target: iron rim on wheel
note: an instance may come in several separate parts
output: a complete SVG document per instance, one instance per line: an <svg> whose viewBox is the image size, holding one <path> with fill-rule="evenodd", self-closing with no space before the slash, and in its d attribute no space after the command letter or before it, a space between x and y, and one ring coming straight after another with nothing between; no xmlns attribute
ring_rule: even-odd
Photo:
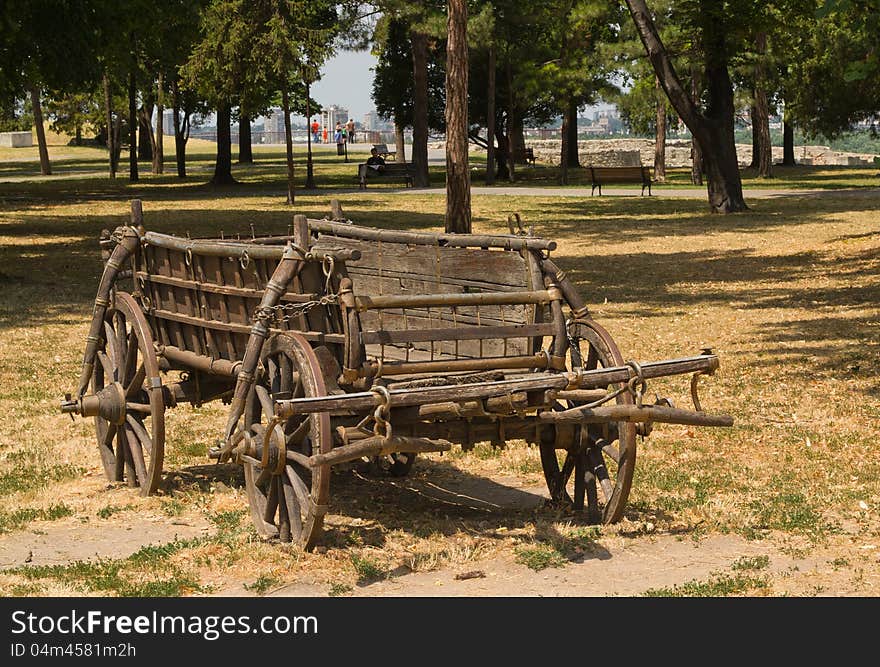
<svg viewBox="0 0 880 667"><path fill-rule="evenodd" d="M329 452L333 445L329 413L316 413L295 416L280 423L273 422L275 399L322 396L327 394L320 365L308 342L299 334L289 332L273 336L265 343L261 357L264 373L249 394L245 410L245 428L254 443L254 455L242 455L251 518L260 536L298 544L306 551L314 547L320 536L329 493L330 465L308 467L306 459L314 454ZM264 457L263 444L268 440L271 450ZM272 433L266 439L266 428L271 425ZM283 453L284 461L278 462Z"/></svg>
<svg viewBox="0 0 880 667"><path fill-rule="evenodd" d="M104 397L104 404L110 406L95 418L97 444L107 479L111 481L126 481L130 487L139 487L141 495L146 496L156 491L161 480L165 440L164 403L157 359L152 334L139 306L131 295L120 292L115 294L113 305L105 314L102 331L102 346L98 351L91 382L91 393Z"/></svg>
<svg viewBox="0 0 880 667"><path fill-rule="evenodd" d="M560 467L554 446L541 446L541 462L551 498L556 503L571 505L575 511L586 509L588 522L609 524L617 521L622 517L630 490L636 461L636 425L628 422L614 422L607 424L586 424L575 428L573 440ZM570 369L590 370L625 365L622 355L608 332L594 321L587 319L578 319L569 323L568 332L571 343L569 354ZM633 404L633 396L624 390L615 399L618 404ZM563 401L562 410L582 405L574 401Z"/></svg>

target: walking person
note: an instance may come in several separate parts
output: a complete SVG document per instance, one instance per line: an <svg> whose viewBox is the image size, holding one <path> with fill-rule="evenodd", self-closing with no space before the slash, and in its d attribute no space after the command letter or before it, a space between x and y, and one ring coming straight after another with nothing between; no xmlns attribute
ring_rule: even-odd
<svg viewBox="0 0 880 667"><path fill-rule="evenodd" d="M316 119L314 119L311 124L311 129L313 137L313 141L316 143L320 143L320 137L319 133L320 129L320 126Z"/></svg>
<svg viewBox="0 0 880 667"><path fill-rule="evenodd" d="M355 143L355 125L353 119L349 119L346 125L347 138L349 143Z"/></svg>
<svg viewBox="0 0 880 667"><path fill-rule="evenodd" d="M328 139L328 131L327 126L323 127L323 143L327 143Z"/></svg>

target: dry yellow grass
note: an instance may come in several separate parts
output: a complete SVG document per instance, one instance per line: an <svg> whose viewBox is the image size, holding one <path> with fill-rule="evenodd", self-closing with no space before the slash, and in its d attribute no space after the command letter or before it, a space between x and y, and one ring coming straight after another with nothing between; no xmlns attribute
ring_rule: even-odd
<svg viewBox="0 0 880 667"><path fill-rule="evenodd" d="M210 593L236 582L267 590L287 584L308 584L332 594L345 594L360 583L399 573L460 566L522 553L523 546L538 545L569 555L594 539L616 545L648 535L679 534L697 539L722 532L771 539L785 552L820 552L853 570L851 590L865 594L880 593L876 546L880 537L880 455L877 450L880 257L879 200L866 196L795 197L755 201L750 213L724 217L707 215L702 201L627 198L575 199L474 197L475 232L503 232L508 212L518 211L539 234L559 241L554 258L578 284L598 320L613 333L626 358L657 359L688 355L710 345L721 357L721 371L702 385L704 407L736 417L734 428L716 430L660 425L641 446L627 516L621 524L587 534L579 522L544 509L521 509L493 502L502 487L528 494L544 493L537 451L515 442L500 452L481 446L471 452L421 457L409 480L372 479L349 467L334 474L325 546L312 555L258 541L250 529L241 479L232 471L211 471L205 453L221 434L226 408L219 404L168 411L166 468L170 479L159 496L141 499L129 489L107 486L94 448L91 424L59 415L58 400L75 385L99 271L97 233L126 221L129 193L144 197L148 227L181 234L249 233L250 222L262 231L283 232L293 213L277 195L259 188L223 193L197 187L178 187L148 180L135 190L119 185L111 198L38 193L0 203L0 515L11 534L86 523L100 533L102 526L207 522L209 529L198 540L176 543L164 553L117 559L112 572L135 588L100 588L98 573L89 569L76 584L59 569L34 578L19 570L0 573L0 594ZM443 193L335 195L330 191L301 198L296 211L321 218L336 195L350 218L361 224L436 229L442 224ZM687 380L651 383L650 390L687 404ZM435 488L483 489L451 500ZM777 582L778 589L808 595L806 584L792 588Z"/></svg>

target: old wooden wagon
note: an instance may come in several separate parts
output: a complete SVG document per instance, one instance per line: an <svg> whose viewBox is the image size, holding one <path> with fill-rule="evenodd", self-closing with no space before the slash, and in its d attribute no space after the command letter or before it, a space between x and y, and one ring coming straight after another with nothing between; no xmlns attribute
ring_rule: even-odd
<svg viewBox="0 0 880 667"><path fill-rule="evenodd" d="M242 465L253 523L261 535L314 547L330 502L330 467L365 458L384 464L390 474L406 474L417 454L519 439L538 446L551 501L585 512L590 521L614 522L622 516L633 477L638 435L647 436L656 422L717 426L731 425L731 417L703 413L697 397L697 379L718 369L719 359L707 349L693 357L642 363L625 360L608 332L591 317L584 299L550 258L555 242L526 235L453 235L361 228L345 221L311 220L297 215L287 236L190 239L145 230L140 201L133 201L131 224L104 234L101 242L104 264L77 390L62 403L62 411L94 418L98 449L108 478L135 486L145 495L156 491L161 480L165 437L165 411L177 405L223 399L229 403L228 420L213 459ZM648 404L645 391L648 379L690 373L694 410L678 409L664 398Z"/></svg>

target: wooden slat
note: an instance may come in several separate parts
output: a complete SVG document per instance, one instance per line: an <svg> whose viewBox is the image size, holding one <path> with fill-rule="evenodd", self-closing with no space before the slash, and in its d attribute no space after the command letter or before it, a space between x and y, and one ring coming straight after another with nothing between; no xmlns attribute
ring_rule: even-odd
<svg viewBox="0 0 880 667"><path fill-rule="evenodd" d="M152 275L140 270L136 275L147 281L188 288L194 290L200 290L204 292L260 299L265 291L249 288L241 288L224 285L218 285L211 282L195 281L160 275ZM288 302L304 302L318 298L317 294L298 294L288 291L280 300ZM201 258L194 257L194 261Z"/></svg>
<svg viewBox="0 0 880 667"><path fill-rule="evenodd" d="M229 332L233 334L245 334L249 336L251 332L251 326L237 323L229 323L212 320L206 320L192 317L182 314L160 309L154 309L149 312L149 316L183 324L191 324L202 327L207 327L217 331ZM300 331L299 333L308 340L340 344L344 343L344 335L340 334L311 331ZM271 333L283 333L281 329L270 328Z"/></svg>
<svg viewBox="0 0 880 667"><path fill-rule="evenodd" d="M501 285L524 287L528 284L525 262L518 252L499 250L486 250L465 248L381 242L333 237L333 243L361 251L361 259L347 263L350 272L368 268L376 269L381 265L383 274L399 273L436 282L446 282L446 278L459 279L466 277L488 289ZM355 281L355 293L373 293L360 291Z"/></svg>
<svg viewBox="0 0 880 667"><path fill-rule="evenodd" d="M413 342L490 339L527 338L535 336L549 336L554 334L554 325L549 324L540 324L505 326L494 327L490 326L399 330L365 331L360 335L364 344L384 344L388 345Z"/></svg>
<svg viewBox="0 0 880 667"><path fill-rule="evenodd" d="M545 290L514 292L489 292L442 294L355 296L357 310L396 308L440 307L487 305L497 305L502 306L524 304L538 304L561 300L561 293L556 289Z"/></svg>

